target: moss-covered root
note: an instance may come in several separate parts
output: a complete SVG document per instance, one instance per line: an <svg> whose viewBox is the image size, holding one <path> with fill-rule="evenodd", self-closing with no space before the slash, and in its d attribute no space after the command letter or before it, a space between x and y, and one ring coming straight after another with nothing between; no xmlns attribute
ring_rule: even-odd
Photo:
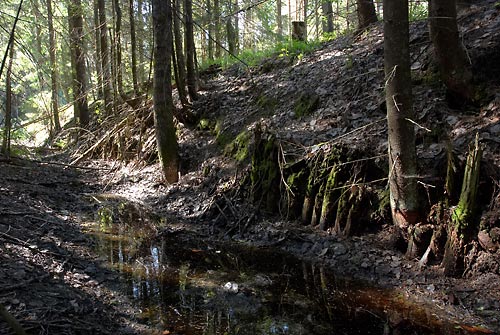
<svg viewBox="0 0 500 335"><path fill-rule="evenodd" d="M320 186L316 195L314 199L313 211L311 216L311 220L310 224L313 226L317 226L319 223L322 210L322 205L326 186L326 182L322 182Z"/></svg>
<svg viewBox="0 0 500 335"><path fill-rule="evenodd" d="M461 275L465 269L465 264L464 259L467 245L472 239L473 233L475 229L476 215L476 201L479 182L480 167L480 163L482 155L482 149L479 144L478 135L476 135L475 143L471 148L468 155L467 160L459 203L452 213L451 221L448 225L448 236L445 248L445 252L442 264L443 266L445 275L450 276L454 276Z"/></svg>
<svg viewBox="0 0 500 335"><path fill-rule="evenodd" d="M339 236L346 237L351 236L355 231L359 229L361 222L366 214L366 208L364 208L363 201L367 198L366 189L363 187L353 183L350 187L345 189L339 199L334 229L334 233Z"/></svg>
<svg viewBox="0 0 500 335"><path fill-rule="evenodd" d="M310 172L308 177L307 182L302 210L301 218L303 225L308 225L310 224L316 197L316 195L319 189L319 185L317 181L319 178L319 155L314 159L310 162Z"/></svg>
<svg viewBox="0 0 500 335"><path fill-rule="evenodd" d="M265 209L271 212L275 212L279 201L280 168L278 160L278 149L276 143L276 139L274 135L269 133L264 133L258 124L255 129L255 145L252 157L252 163L250 175L253 201L259 205L263 204Z"/></svg>
<svg viewBox="0 0 500 335"><path fill-rule="evenodd" d="M337 185L337 180L338 170L337 166L333 166L331 169L326 182L322 204L321 214L319 220L319 229L326 230L333 225L336 212L336 208L334 205L335 200L338 198L339 194L334 190Z"/></svg>
<svg viewBox="0 0 500 335"><path fill-rule="evenodd" d="M286 180L286 203L284 203L284 207L287 208L287 219L295 219L300 217L304 201L305 189L305 185L307 184L307 180L309 171L306 167L301 167L298 172L293 172L289 174Z"/></svg>

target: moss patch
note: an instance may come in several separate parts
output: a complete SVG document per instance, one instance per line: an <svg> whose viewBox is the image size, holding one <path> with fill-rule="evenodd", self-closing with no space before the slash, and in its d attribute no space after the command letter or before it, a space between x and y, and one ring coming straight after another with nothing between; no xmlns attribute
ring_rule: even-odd
<svg viewBox="0 0 500 335"><path fill-rule="evenodd" d="M294 109L295 116L298 118L305 116L310 115L319 107L320 99L318 95L314 93L306 92L308 93L302 93L295 102Z"/></svg>
<svg viewBox="0 0 500 335"><path fill-rule="evenodd" d="M250 142L252 137L250 133L246 130L239 133L235 139L225 146L224 151L225 154L232 157L240 162L244 161L249 156L249 152Z"/></svg>
<svg viewBox="0 0 500 335"><path fill-rule="evenodd" d="M263 111L270 115L274 114L274 113L277 108L278 104L278 100L274 97L270 97L266 95L262 95L257 98L256 105Z"/></svg>

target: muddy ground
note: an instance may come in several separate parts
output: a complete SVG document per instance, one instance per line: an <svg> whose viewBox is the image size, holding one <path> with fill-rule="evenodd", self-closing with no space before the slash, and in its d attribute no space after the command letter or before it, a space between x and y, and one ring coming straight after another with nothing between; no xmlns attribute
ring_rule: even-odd
<svg viewBox="0 0 500 335"><path fill-rule="evenodd" d="M457 333L500 333L500 248L477 243L472 264L463 278L445 278L438 264L420 266L417 259L407 259L393 240L393 228L389 221L378 221L375 227L348 239L341 239L321 230L284 219L277 213L269 216L241 197L240 183L248 171L247 162L236 162L217 141L214 129L179 125L182 176L179 183L170 186L163 183L158 165L130 159L120 161L95 159L103 153L96 148L94 157L71 165L93 143L82 143L77 151L32 153L23 158L0 159L0 302L31 334L65 334L150 333L152 329L141 316L139 308L122 290L123 278L96 253L94 240L86 232L89 223L99 221L104 198L120 197L167 226L154 230L159 236L166 231L181 231L185 239L244 244L276 248L332 269L340 275L366 280L372 284L397 290L406 301L427 306L429 313L457 324ZM382 25L375 25L369 32L329 42L310 54L272 58L253 68L236 67L204 78L200 101L194 104L193 111L210 123L218 121L222 133L232 139L245 128L252 130L257 122L274 132L289 156L306 156L318 150L318 145L326 142L358 148L383 169L387 149L383 90ZM432 74L432 54L425 22L413 23L411 30L415 109L417 113L417 148L426 186L440 178L446 143L437 130L447 133L459 158L464 161L467 146L478 132L484 147L481 204L485 221L498 226L500 153L499 43L496 38L500 29L500 11L493 1L485 1L461 14L460 22L477 77L483 83L484 95L481 106L451 107L443 88ZM298 117L294 111L297 96L318 98L314 111ZM144 145L136 156L151 158L151 146ZM7 324L0 318L0 333L9 333ZM99 129L93 136L97 138L107 129Z"/></svg>

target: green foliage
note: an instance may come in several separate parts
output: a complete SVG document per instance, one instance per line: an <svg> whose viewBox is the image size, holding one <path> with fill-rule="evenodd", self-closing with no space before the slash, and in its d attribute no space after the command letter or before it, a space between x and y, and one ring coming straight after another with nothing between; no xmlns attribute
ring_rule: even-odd
<svg viewBox="0 0 500 335"><path fill-rule="evenodd" d="M279 52L279 57L295 57L301 59L304 55L313 51L317 49L320 45L320 41L312 41L308 42L298 41L292 41L294 40L286 42L280 43L275 47L275 52Z"/></svg>
<svg viewBox="0 0 500 335"><path fill-rule="evenodd" d="M260 65L264 59L272 57L286 57L295 58L300 60L305 55L317 49L320 45L322 41L311 41L307 43L300 41L285 41L279 43L272 47L261 50L257 50L250 49L244 50L238 55L238 59L230 55L227 55L213 60L205 59L200 65L200 71L202 71L210 66L214 64L218 64L222 66L222 68L226 68L232 65L243 62L244 63L251 67Z"/></svg>
<svg viewBox="0 0 500 335"><path fill-rule="evenodd" d="M415 21L427 19L428 15L428 7L427 2L411 2L411 4L409 10L409 20L410 22Z"/></svg>
<svg viewBox="0 0 500 335"><path fill-rule="evenodd" d="M338 36L339 38L339 33L335 31L333 32L327 32L323 33L321 37L320 38L320 42L327 42L335 40Z"/></svg>
<svg viewBox="0 0 500 335"><path fill-rule="evenodd" d="M97 213L100 226L101 230L105 232L112 226L113 220L113 211L111 208L105 207L100 207Z"/></svg>

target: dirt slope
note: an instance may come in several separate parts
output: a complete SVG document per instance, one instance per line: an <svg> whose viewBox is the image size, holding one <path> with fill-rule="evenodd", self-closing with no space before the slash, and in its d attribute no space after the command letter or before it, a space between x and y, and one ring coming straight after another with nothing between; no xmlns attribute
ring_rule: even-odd
<svg viewBox="0 0 500 335"><path fill-rule="evenodd" d="M121 196L141 204L173 226L202 235L207 239L235 241L279 248L334 269L341 274L366 279L375 284L399 290L405 300L429 306L429 311L456 321L457 325L473 327L471 333L500 332L500 249L485 251L479 244L474 267L465 279L443 278L438 266L419 267L417 260L408 260L390 241L392 224L380 222L374 231L344 240L317 229L265 214L246 200L240 190L240 182L247 174L248 159L241 164L224 152L225 146L244 130L253 129L257 122L277 136L288 159L298 159L315 153L323 142L356 148L374 161L379 170L387 169L385 155L387 150L383 86L383 38L380 23L361 36L348 36L326 44L308 55L270 58L257 67L248 69L237 66L204 80L200 101L194 105L194 111L213 125L206 130L194 129L179 124L182 178L177 185L164 185L157 165L96 161L87 163L92 169L77 169L26 161L0 162L0 261L0 301L34 333L139 333L146 327L137 323L138 310L115 287L121 283L116 273L105 269L92 248L93 242L81 231L86 222L95 220L96 201L88 195L107 193ZM445 156L445 133L451 140L462 161L468 145L478 131L485 147L481 203L485 221L491 228L499 227L500 115L500 42L497 37L500 30L500 10L494 6L495 1L484 1L461 14L460 21L466 46L479 81L484 89L483 105L459 110L450 107L443 87L436 78L425 21L413 23L411 31L414 106L417 116L417 147L424 183L442 185L442 163ZM150 158L155 142L146 140L141 153ZM6 332L6 325L0 322L0 332ZM153 134L150 129L144 132L145 136Z"/></svg>

